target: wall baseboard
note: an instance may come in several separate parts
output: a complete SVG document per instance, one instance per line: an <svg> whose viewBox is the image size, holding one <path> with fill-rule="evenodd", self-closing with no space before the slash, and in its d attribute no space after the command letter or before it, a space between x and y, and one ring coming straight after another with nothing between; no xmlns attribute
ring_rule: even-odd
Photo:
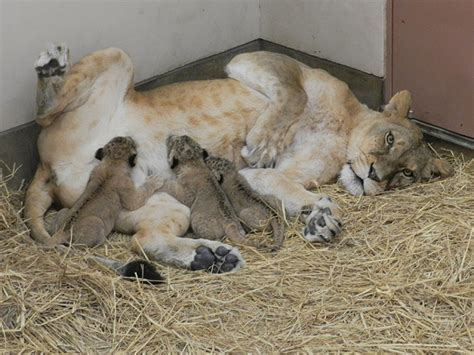
<svg viewBox="0 0 474 355"><path fill-rule="evenodd" d="M7 184L11 189L18 189L27 181L31 179L36 169L39 159L36 145L38 136L40 132L40 126L33 122L25 124L0 133L0 174L7 178L14 169L15 173L8 179Z"/></svg>
<svg viewBox="0 0 474 355"><path fill-rule="evenodd" d="M466 136L461 135L433 125L426 123L415 118L411 119L420 127L424 134L438 139L444 141L448 142L461 147L474 151L474 139Z"/></svg>

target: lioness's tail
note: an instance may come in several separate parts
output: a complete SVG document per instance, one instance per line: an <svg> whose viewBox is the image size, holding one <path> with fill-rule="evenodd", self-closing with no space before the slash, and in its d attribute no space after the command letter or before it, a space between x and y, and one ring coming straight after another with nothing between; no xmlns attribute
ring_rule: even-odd
<svg viewBox="0 0 474 355"><path fill-rule="evenodd" d="M56 245L55 248L60 251L67 254L85 256L86 259L94 261L117 273L119 275L126 279L155 284L162 283L164 279L152 263L146 260L139 259L128 262L125 262L107 258L95 256L86 255L79 249L72 249L63 245Z"/></svg>
<svg viewBox="0 0 474 355"><path fill-rule="evenodd" d="M51 237L45 227L44 219L44 215L51 205L53 201L54 183L52 180L51 171L47 168L40 164L31 183L30 184L26 193L24 215L26 219L26 223L30 230L31 236L34 240L42 244L46 244L50 241Z"/></svg>

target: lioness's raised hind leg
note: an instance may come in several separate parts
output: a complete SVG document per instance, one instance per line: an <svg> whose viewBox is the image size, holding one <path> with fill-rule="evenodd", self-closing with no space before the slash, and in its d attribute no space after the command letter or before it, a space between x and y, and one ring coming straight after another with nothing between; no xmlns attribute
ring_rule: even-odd
<svg viewBox="0 0 474 355"><path fill-rule="evenodd" d="M272 167L275 163L278 154L282 152L293 140L293 134L290 128L297 120L299 115L304 111L308 97L302 85L302 64L280 54L268 52L254 52L237 55L227 66L226 70L229 76L241 82L268 97L269 103L267 107L257 120L255 124L246 137L246 145L242 150L242 155L251 167Z"/></svg>
<svg viewBox="0 0 474 355"><path fill-rule="evenodd" d="M41 52L34 65L38 77L36 98L37 108L37 114L40 115L49 109L54 102L57 94L61 88L64 82L64 76L70 67L69 56L69 50L65 44L57 45L51 44L46 51Z"/></svg>

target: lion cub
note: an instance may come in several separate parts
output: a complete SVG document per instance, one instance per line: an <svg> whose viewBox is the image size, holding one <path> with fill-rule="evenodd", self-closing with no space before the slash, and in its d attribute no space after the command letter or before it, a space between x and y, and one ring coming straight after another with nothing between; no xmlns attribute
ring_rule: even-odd
<svg viewBox="0 0 474 355"><path fill-rule="evenodd" d="M149 177L141 187L136 188L131 177L132 168L135 166L137 153L135 142L129 137L115 137L96 152L96 158L101 161L92 171L85 190L71 209L64 209L60 211L54 224L56 231L51 240L50 245L68 243L72 235L72 243L92 247L103 243L108 235L112 230L119 213L123 210L134 210L142 207L151 195L162 186L162 181L156 177Z"/></svg>
<svg viewBox="0 0 474 355"><path fill-rule="evenodd" d="M220 240L225 237L234 242L242 244L250 244L245 238L245 233L230 203L218 183L213 174L206 165L204 160L207 156L207 152L189 136L169 136L166 141L168 161L171 169L175 172L177 177L176 181L166 181L160 191L168 193L191 209L190 225L195 237L216 240Z"/></svg>
<svg viewBox="0 0 474 355"><path fill-rule="evenodd" d="M239 174L233 163L226 159L215 157L208 157L205 161L208 166L214 174L224 192L227 196L238 217L249 230L260 231L265 230L268 220L273 231L274 242L270 249L274 251L280 249L283 244L285 236L284 231L284 226L280 218L281 212L281 202L272 196L261 196L253 190L243 176Z"/></svg>

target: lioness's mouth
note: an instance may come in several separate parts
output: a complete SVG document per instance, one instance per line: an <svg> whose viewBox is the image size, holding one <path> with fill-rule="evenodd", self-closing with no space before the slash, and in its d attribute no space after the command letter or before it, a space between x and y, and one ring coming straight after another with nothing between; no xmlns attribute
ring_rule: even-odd
<svg viewBox="0 0 474 355"><path fill-rule="evenodd" d="M339 180L349 193L356 195L375 195L380 193L384 191L386 187L386 182L381 181L376 175L375 170L371 175L375 175L375 176L367 176L366 178L362 178L359 174L357 174L350 163L346 163L341 171ZM369 171L373 170L370 166Z"/></svg>
<svg viewBox="0 0 474 355"><path fill-rule="evenodd" d="M351 164L347 163L343 167L341 171L339 180L348 192L354 195L362 195L365 193L364 188L364 179L358 176L352 168Z"/></svg>

